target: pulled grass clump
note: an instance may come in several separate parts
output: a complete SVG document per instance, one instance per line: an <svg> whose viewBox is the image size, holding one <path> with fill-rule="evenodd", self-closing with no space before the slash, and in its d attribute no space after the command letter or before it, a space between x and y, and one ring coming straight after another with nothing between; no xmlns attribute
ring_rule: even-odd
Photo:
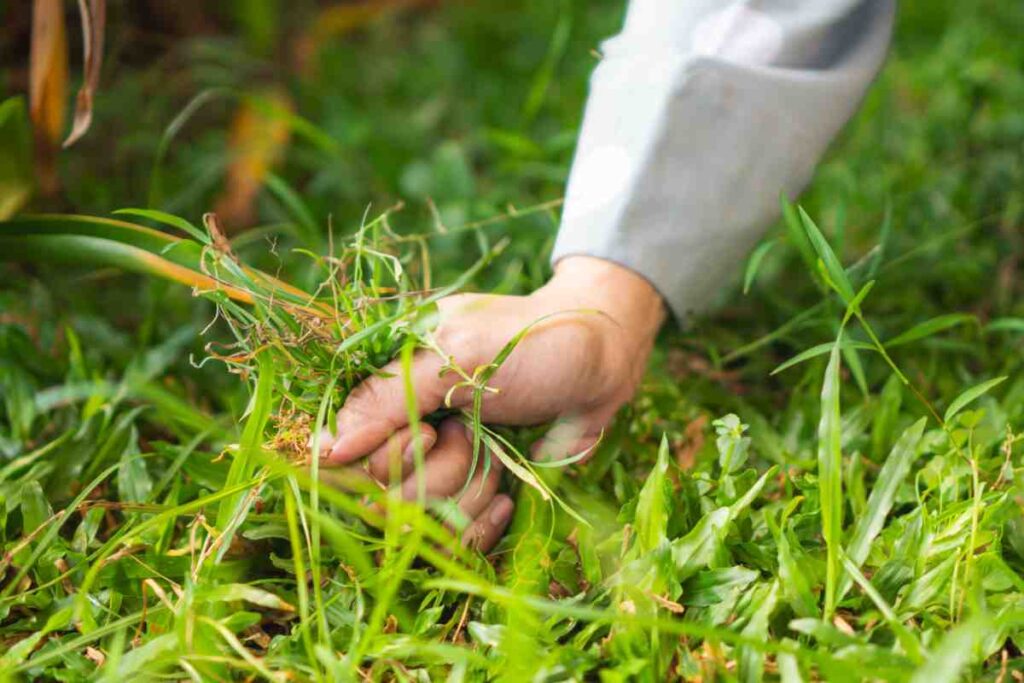
<svg viewBox="0 0 1024 683"><path fill-rule="evenodd" d="M360 228L350 242L322 256L303 249L299 253L310 260L307 277L317 283L308 293L254 270L242 266L212 213L203 217L207 233L195 233L204 244L198 268L217 283L217 288L201 292L216 303L216 318L224 322L234 341L206 343L207 358L222 362L229 371L252 383L257 379L261 360L274 366L274 407L270 417L275 429L272 439L275 449L305 462L324 424L356 385L397 357L403 346L423 346L438 299L454 291L458 285L433 292L419 289L406 267L411 255L394 253L394 248L409 243L389 229L386 213ZM492 254L485 253L479 265L469 272L470 277Z"/></svg>

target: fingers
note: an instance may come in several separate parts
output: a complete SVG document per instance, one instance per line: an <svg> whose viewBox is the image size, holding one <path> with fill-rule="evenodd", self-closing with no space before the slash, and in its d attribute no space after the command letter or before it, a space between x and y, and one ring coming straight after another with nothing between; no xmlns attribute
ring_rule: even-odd
<svg viewBox="0 0 1024 683"><path fill-rule="evenodd" d="M455 419L447 419L439 426L437 442L427 456L422 473L412 472L401 484L402 498L406 500L417 500L422 479L423 491L427 500L451 497L462 489L470 472L472 464L472 448L466 436L464 426Z"/></svg>
<svg viewBox="0 0 1024 683"><path fill-rule="evenodd" d="M384 375L371 377L358 386L348 397L337 416L337 435L327 453L328 460L336 464L344 464L366 455L383 445L392 434L408 425L408 407L405 387L406 381L400 361L394 361L383 368ZM444 361L433 352L420 350L414 355L411 370L411 380L416 408L419 415L426 415L442 406L447 392L456 380L451 374L441 376Z"/></svg>
<svg viewBox="0 0 1024 683"><path fill-rule="evenodd" d="M511 499L498 493L503 467L500 460L487 453L474 467L472 441L467 429L455 418L444 420L436 431L427 425L421 425L419 435L426 453L423 470L417 474L413 455L416 446L414 434L410 428L402 428L369 456L365 475L381 483L395 481L399 471L404 476L399 487L400 496L407 501L417 500L421 489L427 502L459 497L455 502L458 513L449 510L445 526L463 528L462 543L484 551L493 547L509 522L513 508ZM323 472L347 472L362 471L360 467L351 466ZM450 516L457 516L462 520L456 523Z"/></svg>
<svg viewBox="0 0 1024 683"><path fill-rule="evenodd" d="M433 427L422 422L419 426L419 438L415 440L413 431L411 427L402 428L391 436L367 458L367 471L378 481L384 484L397 483L405 479L414 469L416 451L418 446L424 454L429 453L437 440L437 435Z"/></svg>
<svg viewBox="0 0 1024 683"><path fill-rule="evenodd" d="M450 389L458 383L460 377L454 372L442 372L447 360L430 350L420 350L414 354L409 378L404 377L401 360L393 361L382 369L382 374L367 379L350 394L337 415L337 437L333 439L327 457L336 464L347 463L366 455L381 446L392 433L408 425L409 401L413 401L420 417L442 407ZM438 301L439 323L434 333L440 347L470 372L476 366L477 353L492 346L473 331L481 327L480 320L473 324L459 323L457 318L469 314L478 314L504 298L476 295L455 295ZM461 390L453 394L451 407L465 407L472 398L472 392ZM412 396L407 396L406 383L412 384Z"/></svg>
<svg viewBox="0 0 1024 683"><path fill-rule="evenodd" d="M489 505L496 495L500 484L503 467L500 461L488 454L485 461L479 463L471 480L457 502L457 507L465 519L472 520L479 516L485 508ZM471 457L471 444L469 447Z"/></svg>
<svg viewBox="0 0 1024 683"><path fill-rule="evenodd" d="M427 499L452 496L462 490L456 505L464 520L471 520L461 536L463 544L486 552L499 540L511 517L513 505L509 497L497 494L503 468L500 461L487 453L478 463L467 486L466 478L471 470L473 461L472 443L465 427L456 420L450 419L441 424L439 439L425 464L424 487ZM403 484L403 499L414 500L417 494L417 478L412 474Z"/></svg>
<svg viewBox="0 0 1024 683"><path fill-rule="evenodd" d="M483 552L489 551L501 537L510 522L514 506L512 500L506 495L500 494L494 497L463 534L462 540L463 546L475 548Z"/></svg>
<svg viewBox="0 0 1024 683"><path fill-rule="evenodd" d="M319 480L339 490L355 494L370 494L380 491L381 484L370 476L366 470L358 466L348 466L339 468L323 469L319 470Z"/></svg>
<svg viewBox="0 0 1024 683"><path fill-rule="evenodd" d="M327 426L324 426L320 432L318 444L314 443L313 435L310 437L308 446L311 452L315 446L319 449L317 455L321 461L326 461L335 440L335 437Z"/></svg>

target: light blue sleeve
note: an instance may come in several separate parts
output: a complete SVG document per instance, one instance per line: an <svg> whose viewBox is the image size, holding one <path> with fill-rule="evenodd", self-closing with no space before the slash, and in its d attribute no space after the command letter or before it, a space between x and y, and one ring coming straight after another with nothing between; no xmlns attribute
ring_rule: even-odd
<svg viewBox="0 0 1024 683"><path fill-rule="evenodd" d="M807 183L826 147L852 114L884 60L892 29L895 0L632 0L622 32L603 44L603 59L594 72L553 259L581 253L618 262L651 280L679 320L704 308L733 273L764 229L777 218L780 192L795 197Z"/></svg>

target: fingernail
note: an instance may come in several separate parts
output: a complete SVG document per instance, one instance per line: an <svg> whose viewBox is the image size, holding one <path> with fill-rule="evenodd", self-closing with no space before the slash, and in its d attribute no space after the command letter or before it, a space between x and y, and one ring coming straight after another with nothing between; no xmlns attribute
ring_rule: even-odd
<svg viewBox="0 0 1024 683"><path fill-rule="evenodd" d="M330 457L343 460L348 459L342 456L351 455L346 453L346 447L353 439L359 435L360 430L358 429L345 433L339 429L336 440L333 445L330 452Z"/></svg>
<svg viewBox="0 0 1024 683"><path fill-rule="evenodd" d="M403 451L401 458L403 467L411 467L415 461L416 447L414 442L410 442Z"/></svg>
<svg viewBox="0 0 1024 683"><path fill-rule="evenodd" d="M512 501L509 499L501 499L496 503L489 516L490 523L494 525L499 525L505 522L512 510Z"/></svg>
<svg viewBox="0 0 1024 683"><path fill-rule="evenodd" d="M429 434L423 434L418 438L412 438L405 448L402 454L403 465L407 467L414 465L417 449L417 441L421 446L424 454L432 448L435 440L433 436Z"/></svg>
<svg viewBox="0 0 1024 683"><path fill-rule="evenodd" d="M333 445L333 436L328 428L325 427L320 430L318 442L319 457L322 459L327 458ZM312 450L314 439L312 436L310 442L310 447Z"/></svg>

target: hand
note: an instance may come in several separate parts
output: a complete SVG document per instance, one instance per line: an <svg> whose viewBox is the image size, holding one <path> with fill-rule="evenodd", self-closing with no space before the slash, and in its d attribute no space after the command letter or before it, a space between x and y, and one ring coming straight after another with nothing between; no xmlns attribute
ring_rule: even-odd
<svg viewBox="0 0 1024 683"><path fill-rule="evenodd" d="M445 367L454 363L467 374L490 363L508 341L525 328L533 325L487 384L496 392L484 392L481 418L487 423L509 425L555 424L534 451L541 458L558 459L591 447L622 405L633 396L665 312L659 295L644 278L623 267L600 259L579 256L563 258L549 283L528 296L456 295L439 302L440 321L432 337L448 359L429 349L415 353L410 375L418 413L425 416L443 406L449 393L464 378ZM408 424L408 412L401 365L397 361L384 368L386 375L369 378L352 392L337 416L337 436L321 435L321 454L329 464L343 465L368 455L370 472L386 473L389 452L409 451L413 436ZM422 425L428 479L450 477L459 479L443 487L449 494L462 489L466 472L442 464L441 457L428 447L433 437L429 426ZM450 393L450 407L466 408L472 405L472 390L461 386Z"/></svg>
<svg viewBox="0 0 1024 683"><path fill-rule="evenodd" d="M471 434L457 418L447 418L436 431L427 424L420 425L421 447L426 453L422 479L423 492L427 503L457 496L458 515L444 520L449 527L461 530L463 544L487 551L496 543L510 520L513 506L511 498L497 492L503 467L499 459L488 456L489 463L482 458L473 468L473 452ZM366 470L372 478L383 484L394 483L399 486L402 498L406 500L417 500L420 483L415 471L415 444L408 438L398 435L389 439L366 459ZM472 471L472 478L465 484Z"/></svg>

